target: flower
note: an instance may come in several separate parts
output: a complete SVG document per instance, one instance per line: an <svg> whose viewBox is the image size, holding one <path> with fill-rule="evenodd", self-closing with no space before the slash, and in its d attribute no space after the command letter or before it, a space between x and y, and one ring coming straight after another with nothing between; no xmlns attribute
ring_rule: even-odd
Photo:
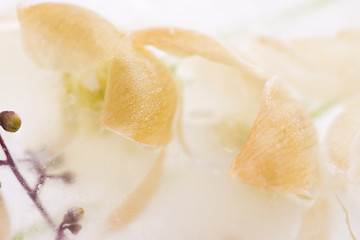
<svg viewBox="0 0 360 240"><path fill-rule="evenodd" d="M266 80L266 76L262 76L256 69L242 60L240 60L221 44L210 37L191 31L173 28L140 30L132 32L127 36L119 32L109 23L91 11L76 6L64 4L44 3L17 10L21 28L22 38L25 51L40 67L53 70L70 71L77 71L91 68L95 65L109 60L110 64L103 108L100 114L99 123L102 127L144 144L161 146L165 145L170 141L172 134L172 124L177 104L177 89L169 70L148 51L143 47L151 45L175 55L183 57L198 55L214 61L238 68L242 74Z"/></svg>
<svg viewBox="0 0 360 240"><path fill-rule="evenodd" d="M358 176L358 124L356 111L344 113L334 124L327 140L318 139L318 127L313 122L336 102L356 93L358 71L352 69L356 58L345 59L357 46L357 35L351 32L330 38L282 41L263 37L250 41L249 54L236 53L211 38L189 30L170 28L145 29L123 34L93 12L72 5L58 4L41 4L19 10L23 43L29 56L42 68L64 72L62 86L67 92L67 97L77 99L81 108L66 113L73 124L61 148L68 168L76 172L76 192L85 199L81 201L86 212L79 238L90 239L99 234L105 239L101 227L115 232L113 237L135 239L143 234L159 238L196 236L219 239L225 237L260 239L271 236L277 239L305 239L331 236L331 225L335 221L351 235L354 227L346 201L352 201L357 195L355 181ZM198 59L187 59L196 70L195 80L184 85L185 119L191 117L192 122L187 119L183 137L180 130L173 134L177 121L176 111L182 112L182 92L171 71L148 45L182 58L198 55L210 61L200 63ZM113 133L90 133L73 123L86 124L80 112L85 109L94 114L101 126ZM341 160L328 158L325 146L334 151ZM196 96L186 103L191 87ZM115 135L119 134L136 141L129 142ZM244 101L243 93L255 100ZM331 217L334 212L347 220ZM354 195L346 190L349 186L354 187ZM263 86L263 103L258 104ZM227 169L233 159L232 165L229 178ZM324 90L326 83L335 89ZM258 111L257 118L253 123L253 113ZM238 120L238 108L244 113ZM356 109L356 102L346 109ZM186 146L179 147L181 138ZM148 149L148 145L161 147ZM341 65L336 57L341 55ZM74 233L80 228L74 225ZM185 66L179 63L178 70ZM341 128L345 123L349 128ZM302 198L294 198L294 193Z"/></svg>

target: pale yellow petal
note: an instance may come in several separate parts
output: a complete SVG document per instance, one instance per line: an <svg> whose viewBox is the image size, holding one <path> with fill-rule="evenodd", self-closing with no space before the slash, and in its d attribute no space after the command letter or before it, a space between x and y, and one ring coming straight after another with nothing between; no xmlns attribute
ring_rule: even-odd
<svg viewBox="0 0 360 240"><path fill-rule="evenodd" d="M255 63L271 74L276 75L282 80L293 85L303 98L303 102L308 102L309 108L313 109L316 114L316 109L323 107L357 92L360 88L360 82L357 80L360 73L360 63L358 56L360 53L360 41L354 36L357 34L348 34L331 37L315 38L292 40L286 40L269 37L260 37L251 42L248 48L254 65Z"/></svg>
<svg viewBox="0 0 360 240"><path fill-rule="evenodd" d="M176 28L155 28L151 29L139 30L131 33L131 37L135 45L145 46L146 45L151 45L169 53L181 57L187 57L197 55L212 61L238 68L246 78L253 79L254 78L258 81L264 81L268 80L268 76L255 66L254 66L235 55L236 51L234 49L230 49L226 47L221 43L213 38L194 31Z"/></svg>
<svg viewBox="0 0 360 240"><path fill-rule="evenodd" d="M359 76L360 70L355 66L360 66L360 61L358 57L360 53L360 38L359 31L352 31L340 32L337 36L327 37L322 37L305 39L293 40L291 43L298 51L303 53L304 57L316 67L319 71L328 72L342 78L344 84L349 80L348 84L353 82Z"/></svg>
<svg viewBox="0 0 360 240"><path fill-rule="evenodd" d="M156 161L151 170L140 185L130 194L126 198L118 208L114 210L112 214L109 217L107 221L108 222L106 231L111 231L118 230L125 226L136 219L141 213L141 212L145 210L147 205L156 191L160 184L161 175L162 171L162 166L164 159L164 151L162 150L159 155Z"/></svg>
<svg viewBox="0 0 360 240"><path fill-rule="evenodd" d="M122 36L115 27L94 12L74 5L50 3L45 3L18 9L18 17L20 22L23 46L27 53L37 65L43 68L51 70L70 71L75 71L90 67L111 57Z"/></svg>
<svg viewBox="0 0 360 240"><path fill-rule="evenodd" d="M105 95L105 99L99 121L101 126L141 143L151 145L164 145L168 143L172 136L172 124L176 108L177 100L177 94L175 82L173 80L170 71L156 58L149 52L142 48L134 48L130 42L124 41L120 47L121 51L111 61Z"/></svg>
<svg viewBox="0 0 360 240"><path fill-rule="evenodd" d="M359 130L354 138L350 147L349 165L348 176L349 180L353 182L360 182L360 130Z"/></svg>
<svg viewBox="0 0 360 240"><path fill-rule="evenodd" d="M102 231L103 223L106 223L109 215L113 214L114 210L137 189L148 175L156 162L159 154L159 148L148 147L118 136L119 135L106 132L99 134L90 136L79 131L73 134L72 138L67 139L67 146L64 148L60 157L63 159L64 165L61 169L71 171L75 178L75 193L69 186L65 186L69 194L74 197L70 204L81 203L81 207L85 208L86 214L81 223L83 227L81 239L94 239L94 234ZM54 199L53 206L56 207L65 201ZM95 239L105 239L100 237Z"/></svg>
<svg viewBox="0 0 360 240"><path fill-rule="evenodd" d="M271 80L265 85L263 103L245 144L236 158L233 162L229 172L230 176L243 182L249 184L281 193L295 193L300 194L309 192L317 179L317 134L310 117L302 107L291 95L281 83L276 80Z"/></svg>
<svg viewBox="0 0 360 240"><path fill-rule="evenodd" d="M236 65L237 60L233 54L225 47L221 43L210 37L196 32L194 31L176 28L155 28L151 29L140 30L130 33L134 44L142 46L147 45L151 45L177 56L184 57L198 55L209 59L210 60L222 63L228 65Z"/></svg>
<svg viewBox="0 0 360 240"><path fill-rule="evenodd" d="M360 40L359 31L347 31L332 37L312 38L292 41L292 46L302 53L304 57L311 64L313 69L317 72L324 74L323 78L318 77L316 83L319 89L319 93L324 92L323 94L333 95L333 97L343 98L358 93L360 86L360 81L358 80L360 73L360 61L359 57L360 51ZM326 88L321 88L326 84Z"/></svg>
<svg viewBox="0 0 360 240"><path fill-rule="evenodd" d="M338 37L345 39L347 38L350 39L355 40L355 41L360 39L360 30L359 28L355 28L353 29L349 29L341 31L338 35Z"/></svg>
<svg viewBox="0 0 360 240"><path fill-rule="evenodd" d="M8 216L7 209L6 211L5 205L1 196L0 197L0 239L2 240L6 240L10 239L10 220Z"/></svg>
<svg viewBox="0 0 360 240"><path fill-rule="evenodd" d="M333 162L340 170L347 171L349 168L349 161L351 145L357 133L360 129L360 98L358 97L353 100L346 106L344 110L335 120L330 127L327 138L327 143L330 156Z"/></svg>
<svg viewBox="0 0 360 240"><path fill-rule="evenodd" d="M203 166L192 158L182 154L171 154L170 148L162 166L162 172L158 187L151 197L150 201L146 201L146 205L139 209L140 214L127 225L112 232L107 239L117 240L122 239L147 239L147 238L163 240L170 239L184 240L188 239L227 240L244 240L267 239L270 235L279 240L293 240L294 232L301 216L302 210L298 202L287 196L275 194L258 190L231 179L226 175ZM129 208L129 214L137 208ZM127 206L136 207L135 203ZM122 221L120 214L118 221ZM137 202L143 202L139 198Z"/></svg>
<svg viewBox="0 0 360 240"><path fill-rule="evenodd" d="M301 225L298 233L295 240L325 240L329 239L330 235L330 230L331 208L329 200L325 198L318 198L311 207L310 209L305 212L302 218Z"/></svg>

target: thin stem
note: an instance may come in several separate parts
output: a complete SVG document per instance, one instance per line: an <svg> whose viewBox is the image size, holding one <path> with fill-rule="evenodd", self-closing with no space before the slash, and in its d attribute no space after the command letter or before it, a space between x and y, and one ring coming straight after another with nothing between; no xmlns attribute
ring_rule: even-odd
<svg viewBox="0 0 360 240"><path fill-rule="evenodd" d="M57 235L56 240L62 240L64 237L64 233L63 229L62 229L58 231Z"/></svg>
<svg viewBox="0 0 360 240"><path fill-rule="evenodd" d="M45 170L43 166L37 161L33 159L31 159L31 163L32 163L34 167L36 172L37 172L39 176L41 176L45 174Z"/></svg>
<svg viewBox="0 0 360 240"><path fill-rule="evenodd" d="M38 180L33 190L33 194L37 196L38 196L39 191L41 186L44 184L45 184L45 177L46 176L42 175L38 178Z"/></svg>
<svg viewBox="0 0 360 240"><path fill-rule="evenodd" d="M65 231L64 225L64 223L65 225L64 220L60 225L58 229L57 230L57 235L55 240L62 240L64 237L64 229Z"/></svg>
<svg viewBox="0 0 360 240"><path fill-rule="evenodd" d="M6 165L8 165L19 182L26 191L29 196L42 215L45 219L48 224L51 228L56 229L56 225L55 224L50 217L48 213L38 198L38 196L37 191L33 190L22 176L19 171L7 147L1 135L0 136L0 143L1 147L5 154L6 158Z"/></svg>
<svg viewBox="0 0 360 240"><path fill-rule="evenodd" d="M50 179L63 179L63 176L61 175L44 175L45 178Z"/></svg>

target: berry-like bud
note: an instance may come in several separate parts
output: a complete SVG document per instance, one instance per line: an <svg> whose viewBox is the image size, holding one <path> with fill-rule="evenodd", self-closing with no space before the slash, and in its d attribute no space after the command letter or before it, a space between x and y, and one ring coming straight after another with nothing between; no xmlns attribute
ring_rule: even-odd
<svg viewBox="0 0 360 240"><path fill-rule="evenodd" d="M82 226L79 224L76 223L69 225L66 227L71 233L75 235L81 230Z"/></svg>
<svg viewBox="0 0 360 240"><path fill-rule="evenodd" d="M64 223L69 224L75 223L79 221L83 216L84 214L84 210L82 208L78 207L74 207L70 209L69 209L67 213L65 215L63 221Z"/></svg>
<svg viewBox="0 0 360 240"><path fill-rule="evenodd" d="M15 112L11 111L4 111L0 113L0 124L3 128L5 131L12 132L17 132L21 125L21 120L20 118Z"/></svg>
<svg viewBox="0 0 360 240"><path fill-rule="evenodd" d="M64 182L65 183L69 184L74 183L74 175L70 172L66 172L62 174L61 177L61 178Z"/></svg>

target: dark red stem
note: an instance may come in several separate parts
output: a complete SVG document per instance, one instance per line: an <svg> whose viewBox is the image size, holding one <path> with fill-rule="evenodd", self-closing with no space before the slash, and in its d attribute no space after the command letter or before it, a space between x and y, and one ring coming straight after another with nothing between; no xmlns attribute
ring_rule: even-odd
<svg viewBox="0 0 360 240"><path fill-rule="evenodd" d="M38 184L36 188L36 189L33 190L22 176L19 171L7 147L1 135L0 136L0 143L1 147L4 152L6 157L6 161L2 161L1 160L0 165L8 165L19 182L26 191L29 196L42 215L45 219L48 224L51 228L56 229L56 225L55 224L50 217L48 213L38 198ZM58 238L61 239L63 238Z"/></svg>
<svg viewBox="0 0 360 240"><path fill-rule="evenodd" d="M57 230L57 235L55 240L62 240L64 237L64 229L65 231L64 224L66 223L62 222Z"/></svg>

